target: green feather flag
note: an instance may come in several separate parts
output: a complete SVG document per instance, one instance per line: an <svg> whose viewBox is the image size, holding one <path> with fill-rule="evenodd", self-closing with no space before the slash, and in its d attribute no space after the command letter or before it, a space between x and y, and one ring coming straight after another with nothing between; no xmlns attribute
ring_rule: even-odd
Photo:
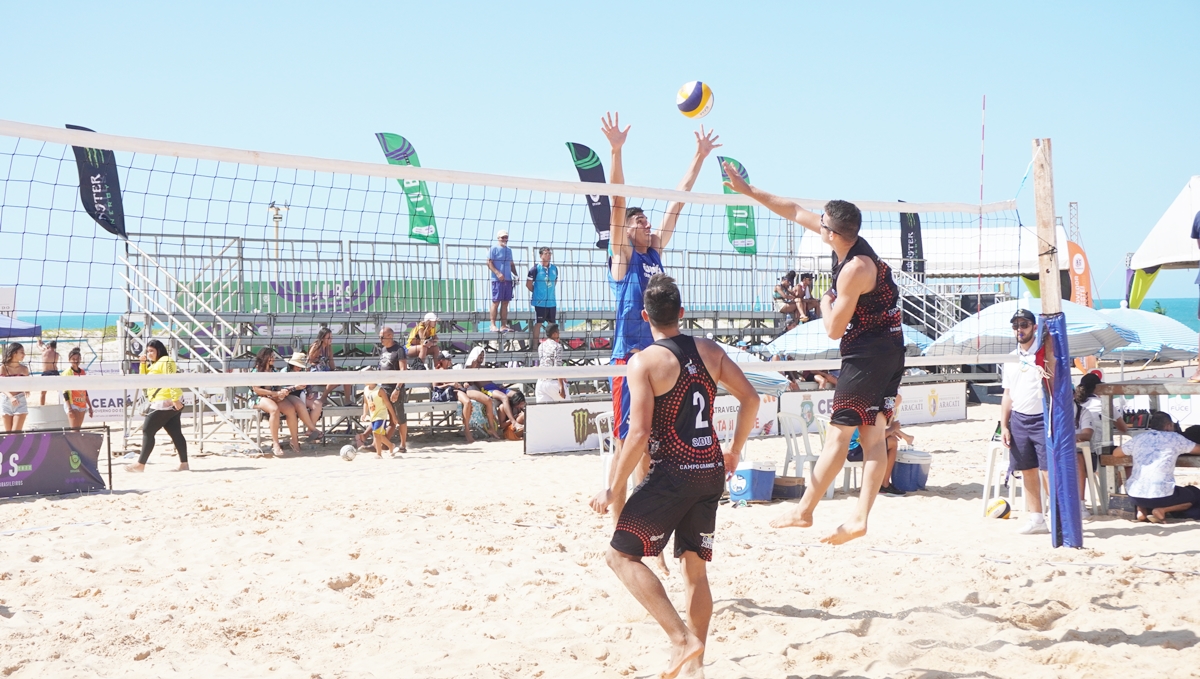
<svg viewBox="0 0 1200 679"><path fill-rule="evenodd" d="M433 209L433 205L428 193L426 183L422 180L397 180L403 188L407 198L410 218L409 237L431 244L439 244L439 239ZM419 159L414 147L403 136L387 133L376 133L376 137L384 152L389 164L394 165L420 167Z"/></svg>

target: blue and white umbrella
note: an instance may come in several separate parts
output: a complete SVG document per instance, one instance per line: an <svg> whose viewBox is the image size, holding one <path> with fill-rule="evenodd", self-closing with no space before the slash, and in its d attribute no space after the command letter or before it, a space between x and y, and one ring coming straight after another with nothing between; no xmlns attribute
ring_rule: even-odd
<svg viewBox="0 0 1200 679"><path fill-rule="evenodd" d="M741 367L747 378L760 394L780 395L787 389L789 382L780 372L768 370L764 372L753 371L760 366L769 369L769 364L756 356L740 348L724 344L719 344L730 358Z"/></svg>
<svg viewBox="0 0 1200 679"><path fill-rule="evenodd" d="M1098 310L1115 325L1137 334L1137 341L1105 353L1103 358L1128 361L1140 361L1158 358L1164 360L1191 360L1198 355L1198 334L1179 321L1161 314L1123 307L1115 309L1104 309Z"/></svg>
<svg viewBox="0 0 1200 679"><path fill-rule="evenodd" d="M925 350L926 356L947 356L973 354L1007 354L1017 347L1010 320L1018 308L1027 308L1036 315L1041 313L1041 299L1026 299L997 303L960 322L946 332ZM1108 317L1096 310L1064 300L1061 305L1067 321L1068 342L1072 357L1088 356L1113 350L1138 340L1137 334L1112 324Z"/></svg>
<svg viewBox="0 0 1200 679"><path fill-rule="evenodd" d="M818 319L801 325L777 337L764 348L772 356L781 355L790 356L797 360L840 359L840 340L830 339L821 321ZM913 327L905 325L903 329L905 345L922 351L934 341Z"/></svg>

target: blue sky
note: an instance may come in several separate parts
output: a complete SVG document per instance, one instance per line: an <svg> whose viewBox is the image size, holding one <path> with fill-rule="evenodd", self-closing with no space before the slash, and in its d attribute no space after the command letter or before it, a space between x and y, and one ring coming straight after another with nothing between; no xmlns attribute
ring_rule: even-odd
<svg viewBox="0 0 1200 679"><path fill-rule="evenodd" d="M1122 295L1124 253L1134 250L1191 175L1200 173L1200 90L1193 81L1200 65L1200 2L1110 3L774 3L519 3L231 3L186 6L175 3L4 3L0 9L0 117L45 125L82 124L104 132L226 146L381 162L373 131L395 131L414 141L425 166L574 180L563 141L579 141L603 150L598 118L609 109L634 125L626 156L629 183L674 186L693 150L692 123L673 109L674 91L686 80L703 79L716 91L716 107L704 121L721 133L725 152L746 163L755 182L778 193L817 198L974 202L978 200L980 102L988 95L986 201L1012 198L1028 163L1033 137L1053 138L1057 208L1065 219L1068 201L1079 201L1083 236L1104 298ZM1193 272L1161 275L1150 297L1193 296ZM720 191L715 168L705 168L696 190ZM1019 203L1026 224L1033 222L1032 187L1027 185Z"/></svg>

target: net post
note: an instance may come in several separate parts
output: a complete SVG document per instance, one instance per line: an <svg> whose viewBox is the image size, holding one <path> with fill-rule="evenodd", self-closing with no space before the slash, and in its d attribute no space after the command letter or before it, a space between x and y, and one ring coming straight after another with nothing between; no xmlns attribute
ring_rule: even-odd
<svg viewBox="0 0 1200 679"><path fill-rule="evenodd" d="M1049 493L1052 520L1050 530L1053 546L1083 547L1082 522L1076 462L1074 416L1070 360L1065 316L1062 310L1062 297L1058 263L1054 205L1051 141L1047 138L1033 140L1036 220L1039 240L1039 271L1042 310L1041 319L1042 345L1045 349L1044 364L1047 372L1044 415L1046 452L1048 457Z"/></svg>

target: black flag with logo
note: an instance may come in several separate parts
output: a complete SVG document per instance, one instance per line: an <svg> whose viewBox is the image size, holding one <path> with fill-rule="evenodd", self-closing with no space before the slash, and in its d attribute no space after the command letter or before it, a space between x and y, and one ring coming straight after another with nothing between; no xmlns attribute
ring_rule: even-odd
<svg viewBox="0 0 1200 679"><path fill-rule="evenodd" d="M80 194L84 209L103 229L117 236L127 240L117 167L113 151L76 146L73 147L80 179ZM94 132L94 130L74 125L65 125L69 129Z"/></svg>
<svg viewBox="0 0 1200 679"><path fill-rule="evenodd" d="M902 271L912 274L923 274L925 270L925 264L923 252L923 245L919 215L915 213L900 213L900 223L902 262Z"/></svg>
<svg viewBox="0 0 1200 679"><path fill-rule="evenodd" d="M582 182L606 183L604 169L598 155L590 148L582 144L567 142L572 158ZM611 208L608 195L595 194L586 196L592 221L597 233L596 248L608 250L609 245L609 237L611 225Z"/></svg>

